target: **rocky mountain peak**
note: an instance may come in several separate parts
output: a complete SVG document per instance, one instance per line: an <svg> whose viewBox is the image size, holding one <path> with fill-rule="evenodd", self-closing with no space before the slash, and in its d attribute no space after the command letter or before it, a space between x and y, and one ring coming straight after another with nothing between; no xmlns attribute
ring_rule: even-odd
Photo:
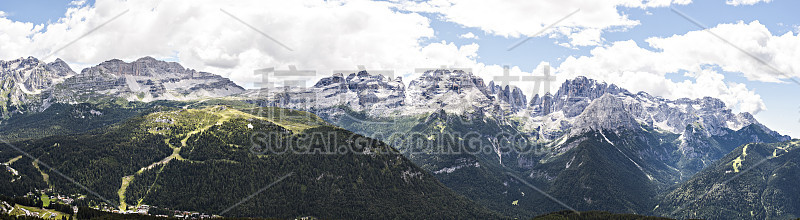
<svg viewBox="0 0 800 220"><path fill-rule="evenodd" d="M0 67L3 71L8 72L14 70L18 70L29 69L39 67L47 68L45 67L49 66L62 66L67 68L70 72L72 71L66 63L58 57L54 62L48 64L44 62L33 56L30 56L26 58L21 57L17 59L13 60L5 61L0 60ZM55 74L68 74L64 73L59 72Z"/></svg>
<svg viewBox="0 0 800 220"><path fill-rule="evenodd" d="M530 102L529 108L531 112L531 116L542 116L550 114L553 110L553 95L547 91L541 98L538 94L534 95Z"/></svg>
<svg viewBox="0 0 800 220"><path fill-rule="evenodd" d="M16 83L20 83L25 85L27 89L43 89L53 83L48 81L60 82L64 77L75 74L69 66L61 59L57 59L53 62L47 63L31 56L26 58L20 58L15 60L5 61L0 60L0 75L2 75L4 79L13 78Z"/></svg>
<svg viewBox="0 0 800 220"><path fill-rule="evenodd" d="M103 62L96 66L88 68L83 70L82 73L93 74L110 74L118 76L123 76L127 75L136 76L161 76L168 75L182 77L192 77L195 75L201 75L204 73L199 73L191 69L187 69L175 62L169 62L157 60L151 57L143 57L129 63L118 59L114 59Z"/></svg>
<svg viewBox="0 0 800 220"><path fill-rule="evenodd" d="M346 90L341 90L336 93L337 96L343 92L354 93L358 99L358 104L364 107L378 104L381 108L390 108L399 107L403 102L405 98L405 86L401 79L397 80L390 79L380 74L371 74L368 72L363 70L356 73L351 73L343 80L338 80L339 88L346 88ZM327 88L331 88L329 85Z"/></svg>
<svg viewBox="0 0 800 220"><path fill-rule="evenodd" d="M579 76L573 79L569 79L564 82L555 94L548 93L543 96L535 95L531 100L529 104L529 108L532 116L542 116L559 111L563 111L566 117L574 117L581 113L584 109L591 101L600 97L606 94L612 94L616 95L623 94L631 94L626 90L621 88L613 84L608 84L604 82L600 82L583 76Z"/></svg>
<svg viewBox="0 0 800 220"><path fill-rule="evenodd" d="M527 108L527 101L526 97L523 92L519 87L506 85L505 87L495 86L493 88L493 82L490 82L490 93L494 94L495 99L501 101L502 104L507 104L514 112Z"/></svg>
<svg viewBox="0 0 800 220"><path fill-rule="evenodd" d="M583 76L579 76L572 80L566 80L561 86L555 95L556 99L554 106L556 109L560 109L568 105L583 101L588 101L596 99L606 94L630 93L628 91L613 84L608 84L604 82L599 82L593 79L590 79Z"/></svg>
<svg viewBox="0 0 800 220"><path fill-rule="evenodd" d="M465 113L473 110L476 108L493 109L495 97L491 93L482 78L476 76L472 73L461 70L438 69L424 72L419 78L411 81L408 88L406 103L410 103L406 109L408 114L415 114L435 111L440 109L444 109L448 112L459 113Z"/></svg>
<svg viewBox="0 0 800 220"><path fill-rule="evenodd" d="M391 78L378 74L373 74L366 71L361 71L348 74L342 73L335 73L331 76L322 78L313 86L309 88L293 87L286 87L275 89L261 89L249 91L238 96L248 99L255 98L265 103L265 105L307 110L316 109L318 114L331 114L336 112L335 108L341 106L347 106L352 109L358 111L364 110L375 115L384 115L388 112L393 112L404 105L406 98L405 85L400 77Z"/></svg>
<svg viewBox="0 0 800 220"><path fill-rule="evenodd" d="M471 72L460 70L438 69L436 70L429 70L424 72L422 76L410 82L409 87L417 87L440 90L443 92L447 90L456 91L462 89L475 88L485 93L486 93L487 87L482 78L476 76Z"/></svg>
<svg viewBox="0 0 800 220"><path fill-rule="evenodd" d="M5 94L0 98L0 102L5 103L0 109L3 118L10 117L12 114L26 110L37 110L48 107L47 102L43 103L38 95L50 89L55 85L63 81L68 77L75 74L69 66L62 59L57 59L51 63L46 63L32 56L25 58L19 58L14 60L6 61L0 60L0 78L4 82L0 87L0 93Z"/></svg>
<svg viewBox="0 0 800 220"><path fill-rule="evenodd" d="M140 58L135 61L136 62L163 62L165 61L160 61L150 56L147 56Z"/></svg>
<svg viewBox="0 0 800 220"><path fill-rule="evenodd" d="M591 131L612 130L616 132L624 130L632 130L640 127L637 121L627 110L623 101L611 94L606 94L591 102L579 116L578 115L573 124L573 130L571 131L571 135L579 135Z"/></svg>
<svg viewBox="0 0 800 220"><path fill-rule="evenodd" d="M74 75L75 73L69 66L68 64L59 58L57 58L54 62L47 64L50 69L60 76L63 76Z"/></svg>
<svg viewBox="0 0 800 220"><path fill-rule="evenodd" d="M227 96L240 93L245 90L226 78L214 74L187 69L175 62L169 62L157 60L151 57L144 57L131 62L127 62L117 59L109 60L83 70L77 75L64 82L64 86L57 90L53 96L61 102L78 102L99 96L114 96L133 101L171 100L186 100Z"/></svg>

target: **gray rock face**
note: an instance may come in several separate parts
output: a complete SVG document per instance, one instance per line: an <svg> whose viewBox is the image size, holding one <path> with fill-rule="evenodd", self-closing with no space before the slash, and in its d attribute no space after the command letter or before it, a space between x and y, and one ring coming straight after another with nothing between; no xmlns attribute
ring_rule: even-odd
<svg viewBox="0 0 800 220"><path fill-rule="evenodd" d="M410 82L407 94L407 106L404 110L404 114L418 114L436 111L443 109L448 112L461 114L471 112L478 108L488 111L495 111L495 98L490 90L481 78L474 75L470 72L466 72L459 70L434 70L427 71L417 79Z"/></svg>
<svg viewBox="0 0 800 220"><path fill-rule="evenodd" d="M365 71L350 74L346 76L339 74L320 79L312 88L292 88L288 87L268 89L252 90L240 96L246 99L260 99L264 104L306 110L311 110L319 114L328 114L331 108L343 105L357 111L364 111L372 116L383 117L395 115L417 115L443 110L449 113L464 114L473 114L477 112L501 116L526 109L526 99L519 88L511 87L487 86L481 78L470 73L459 70L448 70L443 69L427 71L419 78L410 82L406 89L401 78L390 79L380 75L373 75Z"/></svg>
<svg viewBox="0 0 800 220"><path fill-rule="evenodd" d="M531 103L529 107L531 111L531 116L544 116L550 114L553 110L553 95L548 92L548 93L540 97L537 93L531 100ZM579 110L578 113L571 116L577 116L577 114L581 114Z"/></svg>
<svg viewBox="0 0 800 220"><path fill-rule="evenodd" d="M620 88L613 84L608 85L608 84L599 82L585 77L578 77L574 79L565 81L554 96L559 98L554 100L553 109L562 109L566 107L574 107L576 103L585 102L599 98L607 94L617 95L621 93L628 93L627 90Z"/></svg>
<svg viewBox="0 0 800 220"><path fill-rule="evenodd" d="M325 93L328 98L334 98L340 96L344 96L350 92L355 94L357 98L357 104L362 107L368 107L373 106L377 107L394 108L403 105L405 97L405 86L402 81L401 76L390 80L382 75L371 75L365 71L350 74L346 77L340 74L321 79L314 87L322 90L321 92Z"/></svg>
<svg viewBox="0 0 800 220"><path fill-rule="evenodd" d="M578 135L595 130L598 131L609 130L614 131L633 130L640 127L635 118L629 113L627 108L623 102L611 94L606 94L592 101L579 116L575 118L571 132L572 135Z"/></svg>
<svg viewBox="0 0 800 220"><path fill-rule="evenodd" d="M115 59L104 62L96 66L85 69L77 74L60 58L51 63L46 63L33 57L0 62L0 93L7 94L0 97L0 109L3 119L7 118L16 113L43 111L55 102L72 103L89 102L96 98L109 97L118 97L133 101L172 100L184 100L222 97L240 93L245 90L226 78L209 73L183 68L179 63L159 61L149 57L142 58L130 63Z"/></svg>
<svg viewBox="0 0 800 220"><path fill-rule="evenodd" d="M606 94L612 94L616 95L622 93L624 94L629 92L613 84L609 85L605 83L601 83L585 77L578 77L572 80L568 80L564 82L556 94L552 95L548 93L541 97L537 94L531 99L530 106L533 111L533 116L540 116L549 114L558 111L564 111L567 117L574 117L581 113L586 106L593 100L598 98Z"/></svg>
<svg viewBox="0 0 800 220"><path fill-rule="evenodd" d="M33 57L30 57L7 61L0 61L0 93L5 94L0 97L0 108L3 118L9 117L14 113L20 113L31 110L38 110L48 105L40 98L42 93L47 93L47 90L68 77L75 74L64 61L58 59L51 63L46 63Z"/></svg>
<svg viewBox="0 0 800 220"><path fill-rule="evenodd" d="M48 88L62 80L66 77L75 74L66 63L59 59L49 64L32 57L27 57L9 61L0 61L0 75L5 83L8 84L12 82L19 86L20 89L27 93L36 93Z"/></svg>
<svg viewBox="0 0 800 220"><path fill-rule="evenodd" d="M495 85L493 81L490 81L488 88L490 94L494 96L496 101L497 99L502 104L507 105L506 108L511 110L512 112L516 112L527 108L527 99L523 92L520 88L513 86L508 86L503 87L498 85Z"/></svg>
<svg viewBox="0 0 800 220"><path fill-rule="evenodd" d="M262 105L283 107L296 109L311 110L318 114L335 114L338 106L347 106L356 111L365 111L371 115L385 116L394 112L405 105L406 98L405 87L401 77L389 78L382 75L372 75L365 71L346 75L338 74L320 79L314 86L309 88L291 87L266 88L247 91L237 97L255 101Z"/></svg>
<svg viewBox="0 0 800 220"><path fill-rule="evenodd" d="M175 100L188 100L205 98L222 97L240 93L245 90L226 78L214 74L187 69L177 63L160 61L150 57L145 57L129 63L117 59L106 61L96 66L85 69L79 74L68 79L55 90L53 95L59 102L82 102L96 97L107 96L120 97L132 101Z"/></svg>
<svg viewBox="0 0 800 220"><path fill-rule="evenodd" d="M196 71L189 69L184 69L179 63L160 61L150 57L144 57L130 63L127 63L118 59L113 59L102 63L96 66L82 70L82 74L89 73L103 73L112 74L118 76L123 76L127 75L136 76L152 76L175 75L179 76L190 75L197 73Z"/></svg>

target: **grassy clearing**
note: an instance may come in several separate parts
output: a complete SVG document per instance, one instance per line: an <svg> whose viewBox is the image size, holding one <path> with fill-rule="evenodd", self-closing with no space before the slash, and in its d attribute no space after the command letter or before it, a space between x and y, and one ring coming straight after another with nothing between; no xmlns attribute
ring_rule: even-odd
<svg viewBox="0 0 800 220"><path fill-rule="evenodd" d="M120 189L118 190L119 202L120 202L119 209L123 211L127 209L127 205L125 201L125 193L130 183L134 178L133 174L122 178L122 183Z"/></svg>
<svg viewBox="0 0 800 220"><path fill-rule="evenodd" d="M743 150L742 155L733 160L732 168L733 167L735 173L738 173L740 168L742 167L742 163L745 159L747 155L747 149L749 146L749 144L743 147Z"/></svg>
<svg viewBox="0 0 800 220"><path fill-rule="evenodd" d="M51 201L49 196L43 193L42 193L40 197L40 198L42 201L44 207L45 207L49 206Z"/></svg>
<svg viewBox="0 0 800 220"><path fill-rule="evenodd" d="M49 177L49 175L41 170L39 166L38 159L37 159L32 162L32 163L36 170L37 169L39 171L43 178L43 179L48 186L50 186Z"/></svg>
<svg viewBox="0 0 800 220"><path fill-rule="evenodd" d="M251 119L257 119L267 121L289 129L294 133L298 133L304 130L326 124L323 120L315 115L306 112L276 109L272 108L252 109L244 110L252 113L247 113L236 109L224 106L213 106L202 109L186 109L171 111L153 113L147 116L148 121L145 125L147 130L152 133L166 135L181 136L186 140L193 135L208 129L212 126L221 124L229 120L238 118Z"/></svg>
<svg viewBox="0 0 800 220"><path fill-rule="evenodd" d="M12 164L18 160L22 158L21 154L20 156L15 157L6 162L7 165L11 165Z"/></svg>
<svg viewBox="0 0 800 220"><path fill-rule="evenodd" d="M22 216L30 214L43 218L48 219L60 219L63 217L70 218L70 216L64 213L52 210L39 208L35 207L22 206L18 204L14 206L14 210L9 214L11 215L18 216ZM51 218L50 216L55 214L55 216Z"/></svg>

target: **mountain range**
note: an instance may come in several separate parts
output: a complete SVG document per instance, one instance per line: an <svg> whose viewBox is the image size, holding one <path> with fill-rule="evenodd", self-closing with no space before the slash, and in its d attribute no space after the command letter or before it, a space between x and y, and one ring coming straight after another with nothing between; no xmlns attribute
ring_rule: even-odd
<svg viewBox="0 0 800 220"><path fill-rule="evenodd" d="M783 218L800 216L800 197L789 186L797 171L796 140L767 128L748 113L735 113L720 100L712 97L671 100L582 77L566 80L555 93L527 97L520 88L487 82L470 72L444 69L427 71L406 85L401 77L388 77L363 71L324 77L310 87L284 87L246 90L224 77L185 68L176 63L145 57L129 63L112 59L75 74L61 59L49 64L32 57L1 62L3 120L0 124L0 135L36 155L10 164L23 175L6 177L15 184L0 193L15 195L46 188L66 193L81 193L80 189L34 166L36 159L52 164L68 176L83 176L76 181L101 190L98 197L109 198L104 205L123 208L144 204L217 213L226 205L236 201L207 199L244 195L284 171L301 168L282 191L268 194L298 204L283 207L280 202L253 202L234 210L234 216L287 218L308 215L331 218L418 216L442 205L464 217L531 217L566 209L597 210L681 218ZM367 156L252 155L246 146L249 138L236 133L250 133L255 119L265 130L286 132L280 139L302 139L315 131L333 132L346 140L356 134L379 142L374 148L396 153L379 157ZM303 120L287 122L257 114L263 110L292 115L310 114ZM251 186L241 191L224 185L228 178ZM0 152L3 161L21 156L12 149L4 148ZM418 210L407 215L377 210L399 205L396 210ZM392 196L415 204L402 205L384 200ZM191 179L201 181L195 188L179 184ZM263 211L253 211L260 207L274 207ZM262 172L257 166L273 169ZM90 143L116 143L104 146ZM331 182L318 182L332 176Z"/></svg>
<svg viewBox="0 0 800 220"><path fill-rule="evenodd" d="M160 61L148 56L129 63L116 59L110 60L76 73L63 61L59 59L51 63L46 63L33 57L29 57L8 61L0 61L0 70L3 85L0 98L4 117L8 118L11 114L29 111L42 111L48 108L52 103L83 103L111 97L132 101L150 102L156 100L192 100L221 97L241 93L244 89L226 78L213 74L184 68L179 63Z"/></svg>

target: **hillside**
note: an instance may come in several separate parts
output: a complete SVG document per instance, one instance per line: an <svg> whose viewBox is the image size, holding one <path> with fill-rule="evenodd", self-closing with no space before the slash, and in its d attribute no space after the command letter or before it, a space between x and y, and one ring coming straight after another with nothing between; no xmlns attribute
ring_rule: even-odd
<svg viewBox="0 0 800 220"><path fill-rule="evenodd" d="M669 220L669 218L646 216L631 214L619 214L601 211L590 211L577 213L572 211L562 211L550 213L543 215L538 216L533 218L535 220L579 220L621 220Z"/></svg>
<svg viewBox="0 0 800 220"><path fill-rule="evenodd" d="M166 108L102 129L79 135L55 136L12 143L39 160L39 165L25 155L10 165L20 172L2 193L8 195L20 195L34 189L50 188L62 194L80 194L89 196L82 203L89 205L105 205L126 209L145 204L208 213L222 213L226 216L291 218L301 216L314 216L324 218L415 218L423 216L435 218L500 218L500 216L450 191L429 174L385 144L330 125L312 114L276 108L238 110L223 106L194 109L174 109ZM20 152L4 145L0 150L0 161L20 157ZM90 193L40 164L46 164L98 194ZM236 207L235 204L245 198L250 198ZM280 181L269 188L263 188L280 179ZM288 149L282 144L291 143Z"/></svg>
<svg viewBox="0 0 800 220"><path fill-rule="evenodd" d="M654 211L661 215L679 218L738 219L750 218L755 219L794 219L800 217L800 193L795 185L800 179L800 149L800 141L796 139L792 141L768 144L746 144L738 147L708 168L702 171L684 183L676 186L664 197L659 205Z"/></svg>

